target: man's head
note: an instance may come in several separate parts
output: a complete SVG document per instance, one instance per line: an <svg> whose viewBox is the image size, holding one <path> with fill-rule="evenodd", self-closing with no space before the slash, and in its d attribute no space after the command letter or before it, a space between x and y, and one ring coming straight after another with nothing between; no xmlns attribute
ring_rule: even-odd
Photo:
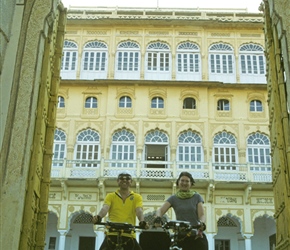
<svg viewBox="0 0 290 250"><path fill-rule="evenodd" d="M123 172L118 175L118 180L132 180L132 177L129 173Z"/></svg>
<svg viewBox="0 0 290 250"><path fill-rule="evenodd" d="M131 187L132 181L132 176L128 173L123 173L125 172L118 174L118 178L117 181L120 188L121 189L129 189L130 185Z"/></svg>

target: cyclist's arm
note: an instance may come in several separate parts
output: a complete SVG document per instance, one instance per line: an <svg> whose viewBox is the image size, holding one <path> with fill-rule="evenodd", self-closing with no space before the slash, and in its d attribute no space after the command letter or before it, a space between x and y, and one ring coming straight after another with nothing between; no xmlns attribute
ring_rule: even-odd
<svg viewBox="0 0 290 250"><path fill-rule="evenodd" d="M167 211L171 206L171 205L167 200L156 212L156 216L158 217L162 217Z"/></svg>
<svg viewBox="0 0 290 250"><path fill-rule="evenodd" d="M136 215L139 221L140 223L140 221L144 221L143 209L141 207L137 207L136 210Z"/></svg>
<svg viewBox="0 0 290 250"><path fill-rule="evenodd" d="M101 218L105 217L109 210L110 206L106 204L104 204L100 211L99 210L98 216L102 217Z"/></svg>
<svg viewBox="0 0 290 250"><path fill-rule="evenodd" d="M199 202L197 207L198 211L197 210L198 214L198 217L199 221L203 222L204 224L205 222L205 212L203 204L203 202Z"/></svg>

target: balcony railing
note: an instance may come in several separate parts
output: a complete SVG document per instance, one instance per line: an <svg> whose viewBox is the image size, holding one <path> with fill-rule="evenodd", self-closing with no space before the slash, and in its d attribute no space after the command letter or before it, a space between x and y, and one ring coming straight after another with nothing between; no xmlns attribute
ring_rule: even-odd
<svg viewBox="0 0 290 250"><path fill-rule="evenodd" d="M236 164L206 163L194 163L190 164L186 162L164 161L121 160L105 160L103 159L98 161L80 160L72 160L52 161L51 177L53 179L96 179L101 177L104 178L116 178L120 172L127 172L131 174L133 178L138 179L175 180L182 171L186 171L190 172L195 180L230 182L272 183L272 178L271 165ZM153 165L162 167L149 167Z"/></svg>

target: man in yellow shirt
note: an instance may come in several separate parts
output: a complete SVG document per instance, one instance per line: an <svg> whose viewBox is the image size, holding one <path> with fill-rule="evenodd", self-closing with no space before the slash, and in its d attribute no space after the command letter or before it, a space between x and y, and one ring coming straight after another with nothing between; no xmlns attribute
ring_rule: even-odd
<svg viewBox="0 0 290 250"><path fill-rule="evenodd" d="M139 226L144 229L147 228L147 223L144 221L142 195L129 191L132 183L132 178L130 174L126 173L122 173L118 175L117 183L118 182L119 189L115 192L107 194L103 206L97 215L93 217L93 223L97 224L101 222L102 218L106 216L107 213L109 213L109 221L117 223L126 223L136 225L136 215L139 221ZM122 235L122 246L124 250L142 250L135 238L135 234L132 232L123 232ZM114 250L116 245L118 244L116 232L108 232L99 250Z"/></svg>

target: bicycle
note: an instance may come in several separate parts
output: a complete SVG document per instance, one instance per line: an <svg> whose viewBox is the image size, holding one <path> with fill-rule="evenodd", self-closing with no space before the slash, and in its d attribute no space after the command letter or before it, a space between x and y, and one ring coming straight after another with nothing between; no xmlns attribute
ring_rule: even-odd
<svg viewBox="0 0 290 250"><path fill-rule="evenodd" d="M170 245L169 250L182 250L182 247L179 247L177 243L183 241L186 237L197 236L198 236L198 229L202 228L202 225L197 225L193 226L189 223L191 222L183 221L167 221L169 222L165 222L163 226L162 224L162 228L165 230L170 230L170 228L173 232L173 234L170 234L170 238L171 242Z"/></svg>
<svg viewBox="0 0 290 250"><path fill-rule="evenodd" d="M107 238L109 242L108 245L110 245L110 249L113 250L124 250L124 245L128 244L129 241L134 241L135 239L132 234L132 237L126 237L122 236L123 233L130 234L136 233L136 229L143 229L139 226L135 226L131 224L127 223L122 223L112 222L106 221L108 222L104 222L96 223L96 225L101 225L105 226ZM112 236L116 236L116 240L112 240ZM110 235L110 233L116 233L116 235ZM126 242L124 242L124 238L128 238Z"/></svg>

